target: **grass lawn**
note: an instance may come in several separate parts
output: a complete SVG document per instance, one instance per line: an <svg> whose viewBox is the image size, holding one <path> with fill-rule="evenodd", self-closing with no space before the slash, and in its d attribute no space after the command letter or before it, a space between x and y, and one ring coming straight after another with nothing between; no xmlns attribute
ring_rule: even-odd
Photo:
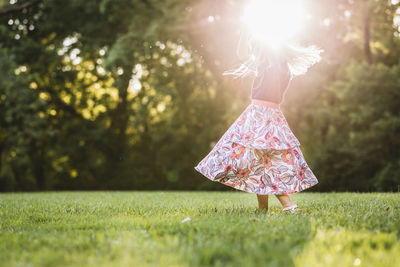
<svg viewBox="0 0 400 267"><path fill-rule="evenodd" d="M115 192L59 192L37 193L12 193L0 194L0 266L231 266L400 266L400 193L300 193L292 195L292 199L304 210L299 214L282 214L280 205L275 197L270 196L270 210L268 214L257 210L257 200L254 194L239 191L223 192L153 191L139 191ZM191 217L188 221L182 222L186 217Z"/></svg>

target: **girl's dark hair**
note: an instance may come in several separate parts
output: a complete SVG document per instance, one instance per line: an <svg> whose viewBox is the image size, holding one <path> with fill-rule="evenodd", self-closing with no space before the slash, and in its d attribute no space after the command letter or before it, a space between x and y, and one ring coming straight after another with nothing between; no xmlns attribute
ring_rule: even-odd
<svg viewBox="0 0 400 267"><path fill-rule="evenodd" d="M249 35L245 36L241 34L237 49L237 55L242 62L240 65L232 70L225 71L222 75L233 75L235 78L244 77L252 73L256 75L261 71L277 62L276 60L282 60L287 62L290 72L292 76L305 74L310 66L320 61L320 53L324 51L313 45L306 47L304 47L298 44L290 44L286 43L282 44L279 50L274 50L259 40Z"/></svg>

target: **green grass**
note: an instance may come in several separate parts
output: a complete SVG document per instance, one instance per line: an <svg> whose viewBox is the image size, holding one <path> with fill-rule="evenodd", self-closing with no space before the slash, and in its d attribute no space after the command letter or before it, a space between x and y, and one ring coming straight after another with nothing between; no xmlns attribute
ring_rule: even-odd
<svg viewBox="0 0 400 267"><path fill-rule="evenodd" d="M0 266L196 266L400 266L400 193L301 193L292 195L292 199L303 208L302 214L283 214L276 198L270 195L270 214L257 210L257 201L254 194L243 192L171 192L65 192L0 194ZM187 222L181 223L188 216L192 219Z"/></svg>

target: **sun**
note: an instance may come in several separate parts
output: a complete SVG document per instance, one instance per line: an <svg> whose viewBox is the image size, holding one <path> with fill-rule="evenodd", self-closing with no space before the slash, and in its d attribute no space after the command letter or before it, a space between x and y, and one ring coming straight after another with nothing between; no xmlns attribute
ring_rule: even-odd
<svg viewBox="0 0 400 267"><path fill-rule="evenodd" d="M250 0L246 6L244 12L242 19L251 34L256 38L268 45L274 48L279 48L280 45L294 37L295 37L302 28L306 17L306 13L301 0Z"/></svg>

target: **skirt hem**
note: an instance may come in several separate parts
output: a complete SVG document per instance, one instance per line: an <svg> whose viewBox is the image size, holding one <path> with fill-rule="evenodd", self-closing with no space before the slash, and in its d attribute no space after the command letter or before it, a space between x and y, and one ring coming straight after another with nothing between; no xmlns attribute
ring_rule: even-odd
<svg viewBox="0 0 400 267"><path fill-rule="evenodd" d="M262 191L260 193L251 191L250 189L242 188L239 187L229 183L225 183L221 181L214 180L213 178L209 176L205 173L201 172L199 168L197 166L193 168L211 181L220 183L235 189L238 190L250 193L261 195L285 195L294 194L305 190L317 184L318 184L318 180L315 180L315 182L307 184L306 185L306 186L299 190L276 191L271 191L268 193L261 193Z"/></svg>

